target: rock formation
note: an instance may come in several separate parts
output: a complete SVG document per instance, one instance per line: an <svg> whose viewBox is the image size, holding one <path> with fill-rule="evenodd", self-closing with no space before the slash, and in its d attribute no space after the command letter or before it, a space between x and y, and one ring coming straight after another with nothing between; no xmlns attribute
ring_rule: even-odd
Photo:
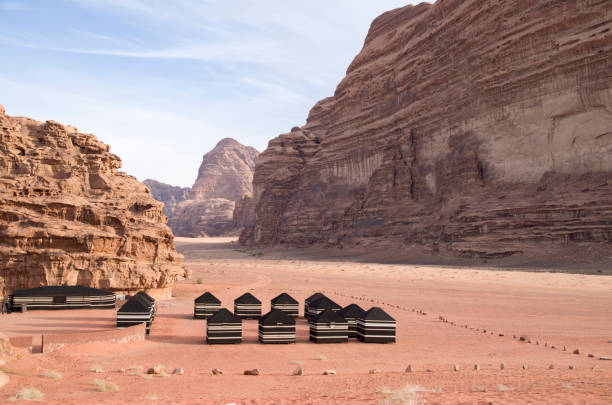
<svg viewBox="0 0 612 405"><path fill-rule="evenodd" d="M172 231L166 226L161 203L154 200L145 186L133 177L119 171L121 160L109 152L109 147L91 135L79 133L76 128L49 121L42 123L27 118L9 117L0 109L0 296L17 289L48 285L75 284L122 291L146 289L159 294L169 291L174 281L183 276L185 272L181 265L182 256L175 251Z"/></svg>
<svg viewBox="0 0 612 405"><path fill-rule="evenodd" d="M245 146L230 138L224 138L213 149L204 156L195 183L191 188L183 188L175 187L152 180L145 180L155 198L165 203L167 207L165 211L169 218L168 224L176 235L192 237L205 236L217 236L227 234L236 234L245 226L246 216L250 213L243 213L242 208L238 219L234 219L233 214L236 201L242 201L250 196L252 192L252 178L254 169L258 159L259 152L254 148Z"/></svg>
<svg viewBox="0 0 612 405"><path fill-rule="evenodd" d="M572 253L600 247L609 253L612 229L612 2L603 0L502 1L492 0L439 0L389 11L373 21L361 52L357 55L332 97L320 101L311 110L306 125L273 139L261 156L254 175L255 224L242 233L242 243L310 245L317 242L342 247L391 244L403 248L418 248L427 254L487 258L521 255L554 255L576 248Z"/></svg>
<svg viewBox="0 0 612 405"><path fill-rule="evenodd" d="M143 182L149 189L156 200L164 202L163 212L167 217L172 217L177 204L188 198L190 189L186 187L173 186L150 179L148 179L143 181Z"/></svg>

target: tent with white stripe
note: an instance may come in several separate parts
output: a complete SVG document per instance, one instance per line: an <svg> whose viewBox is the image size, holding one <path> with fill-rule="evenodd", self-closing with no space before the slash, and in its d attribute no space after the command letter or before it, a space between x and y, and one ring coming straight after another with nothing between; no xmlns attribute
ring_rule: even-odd
<svg viewBox="0 0 612 405"><path fill-rule="evenodd" d="M260 318L262 313L262 302L250 293L247 292L234 300L234 313L238 316L244 319L249 318Z"/></svg>
<svg viewBox="0 0 612 405"><path fill-rule="evenodd" d="M353 303L341 309L338 313L340 315L347 321L349 330L348 331L348 338L357 338L357 319L364 316L366 311L358 305Z"/></svg>
<svg viewBox="0 0 612 405"><path fill-rule="evenodd" d="M241 318L231 313L228 309L222 308L207 319L206 340L208 344L230 344L241 343L242 339L242 322Z"/></svg>
<svg viewBox="0 0 612 405"><path fill-rule="evenodd" d="M259 341L266 344L273 343L295 343L296 339L296 320L288 316L282 311L277 309L273 309L267 314L260 318L259 322L258 337Z"/></svg>
<svg viewBox="0 0 612 405"><path fill-rule="evenodd" d="M15 291L12 295L10 303L13 311L20 311L24 305L29 310L41 309L41 310L70 309L114 309L116 298L114 292L83 286L44 286L40 287Z"/></svg>
<svg viewBox="0 0 612 405"><path fill-rule="evenodd" d="M299 314L299 303L292 297L286 293L282 293L276 297L271 300L271 309L278 309L284 312L289 316L297 318Z"/></svg>
<svg viewBox="0 0 612 405"><path fill-rule="evenodd" d="M357 319L357 336L359 340L368 343L394 343L396 340L396 320L379 307L373 307L362 316Z"/></svg>
<svg viewBox="0 0 612 405"><path fill-rule="evenodd" d="M205 319L210 316L211 316L221 309L221 301L209 292L205 292L194 300L194 318L199 319Z"/></svg>
<svg viewBox="0 0 612 405"><path fill-rule="evenodd" d="M316 343L344 343L348 342L348 324L346 320L336 312L330 309L326 309L310 322L310 340Z"/></svg>

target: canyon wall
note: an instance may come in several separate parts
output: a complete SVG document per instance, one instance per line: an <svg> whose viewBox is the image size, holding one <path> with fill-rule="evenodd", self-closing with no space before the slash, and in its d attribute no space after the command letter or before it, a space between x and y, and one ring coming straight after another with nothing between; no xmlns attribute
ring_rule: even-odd
<svg viewBox="0 0 612 405"><path fill-rule="evenodd" d="M168 224L177 236L193 237L238 234L244 226L244 220L234 219L234 209L237 201L242 201L243 197L252 195L252 177L259 153L256 149L243 145L231 138L224 138L209 152L205 154L199 169L197 179L191 188L181 188L172 186L152 180L145 180L144 183L149 186L154 197L165 204L165 212L168 216ZM240 218L249 214L239 214Z"/></svg>
<svg viewBox="0 0 612 405"><path fill-rule="evenodd" d="M240 242L247 244L329 245L339 247L392 246L389 256L413 247L427 254L474 258L493 258L510 256L571 254L573 260L581 261L581 255L607 254L612 237L612 2L604 0L439 0L434 3L403 7L383 14L373 21L362 50L354 59L332 97L320 101L311 109L306 125L274 138L261 155L254 174L254 224L243 231Z"/></svg>
<svg viewBox="0 0 612 405"><path fill-rule="evenodd" d="M168 293L173 283L185 275L185 269L181 266L182 256L175 251L172 232L165 224L166 219L162 212L162 204L153 199L148 189L133 177L119 171L121 160L109 152L109 146L99 141L92 135L79 133L76 128L49 121L42 123L27 118L9 117L0 105L0 296L18 289L49 285L81 285L121 291L131 291L146 289L156 294Z"/></svg>

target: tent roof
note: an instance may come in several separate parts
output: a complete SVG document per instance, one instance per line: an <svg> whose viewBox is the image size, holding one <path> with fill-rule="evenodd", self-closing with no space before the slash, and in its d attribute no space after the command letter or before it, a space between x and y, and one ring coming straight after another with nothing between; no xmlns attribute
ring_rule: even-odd
<svg viewBox="0 0 612 405"><path fill-rule="evenodd" d="M297 301L287 293L282 293L276 297L271 300L272 303L279 304L298 304L298 301Z"/></svg>
<svg viewBox="0 0 612 405"><path fill-rule="evenodd" d="M135 296L139 296L145 299L145 301L149 301L147 302L154 303L155 301L155 299L150 296L150 295L143 291L139 291L139 292L135 294Z"/></svg>
<svg viewBox="0 0 612 405"><path fill-rule="evenodd" d="M206 292L194 300L196 301L194 302L201 303L210 303L221 304L221 301L212 294L210 292Z"/></svg>
<svg viewBox="0 0 612 405"><path fill-rule="evenodd" d="M313 294L312 295L305 299L305 301L311 302L316 300L320 298L325 296L324 294L320 292L317 292Z"/></svg>
<svg viewBox="0 0 612 405"><path fill-rule="evenodd" d="M324 309L341 309L342 307L338 304L332 300L325 296L322 297L314 301L309 303L309 307L311 308Z"/></svg>
<svg viewBox="0 0 612 405"><path fill-rule="evenodd" d="M235 299L235 303L250 304L261 304L261 301L254 296L250 293L248 293L248 292Z"/></svg>
<svg viewBox="0 0 612 405"><path fill-rule="evenodd" d="M373 307L367 311L360 319L369 320L395 321L396 320L389 315L384 311L384 310L379 307Z"/></svg>
<svg viewBox="0 0 612 405"><path fill-rule="evenodd" d="M353 303L343 308L342 310L338 311L341 316L352 318L357 318L361 317L367 312L358 305Z"/></svg>
<svg viewBox="0 0 612 405"><path fill-rule="evenodd" d="M286 325L295 325L296 321L292 318L288 316L285 312L277 309L273 309L267 314L260 318L259 323L265 325L274 325L280 323Z"/></svg>
<svg viewBox="0 0 612 405"><path fill-rule="evenodd" d="M29 296L51 296L56 295L79 296L95 296L114 295L114 293L110 291L88 287L82 286L44 286L35 288L20 290L15 291L13 295L16 297Z"/></svg>
<svg viewBox="0 0 612 405"><path fill-rule="evenodd" d="M124 312L137 312L150 313L150 306L140 298L133 297L133 298L129 300L124 304L121 307L118 311L119 313Z"/></svg>
<svg viewBox="0 0 612 405"><path fill-rule="evenodd" d="M207 321L209 323L242 323L241 318L235 315L231 312L225 308L221 308L221 309L211 316Z"/></svg>
<svg viewBox="0 0 612 405"><path fill-rule="evenodd" d="M318 315L314 321L316 323L328 323L332 322L339 323L346 323L346 322L345 318L344 318L336 312L335 312L330 309L325 309L322 313Z"/></svg>

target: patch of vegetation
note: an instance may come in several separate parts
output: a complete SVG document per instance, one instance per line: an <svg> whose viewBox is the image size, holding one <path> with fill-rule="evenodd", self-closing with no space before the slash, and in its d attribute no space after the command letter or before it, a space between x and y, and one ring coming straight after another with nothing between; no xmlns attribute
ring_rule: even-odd
<svg viewBox="0 0 612 405"><path fill-rule="evenodd" d="M29 401L42 401L44 397L44 394L36 388L28 387L23 387L15 396L9 397L8 401L13 402L18 400Z"/></svg>
<svg viewBox="0 0 612 405"><path fill-rule="evenodd" d="M323 354L321 354L317 356L316 355L315 360L326 361L327 361L327 356Z"/></svg>
<svg viewBox="0 0 612 405"><path fill-rule="evenodd" d="M196 283L199 284L203 284L203 279L201 278L197 278Z"/></svg>
<svg viewBox="0 0 612 405"><path fill-rule="evenodd" d="M95 373L103 373L104 371L101 365L97 364L95 364L91 366L90 371L94 372Z"/></svg>
<svg viewBox="0 0 612 405"><path fill-rule="evenodd" d="M99 392L111 392L118 391L119 387L114 382L107 380L100 379L96 379L93 383L96 387Z"/></svg>
<svg viewBox="0 0 612 405"><path fill-rule="evenodd" d="M45 378L52 379L60 379L64 376L62 374L56 371L52 370L47 370L49 371L44 372L41 376Z"/></svg>
<svg viewBox="0 0 612 405"><path fill-rule="evenodd" d="M391 390L387 388L382 388L382 392L388 396L380 402L380 405L390 405L394 404L409 405L424 405L425 401L420 398L420 393L428 392L441 393L441 388L433 390L424 388L417 385L411 385L409 384L402 388L395 390Z"/></svg>

